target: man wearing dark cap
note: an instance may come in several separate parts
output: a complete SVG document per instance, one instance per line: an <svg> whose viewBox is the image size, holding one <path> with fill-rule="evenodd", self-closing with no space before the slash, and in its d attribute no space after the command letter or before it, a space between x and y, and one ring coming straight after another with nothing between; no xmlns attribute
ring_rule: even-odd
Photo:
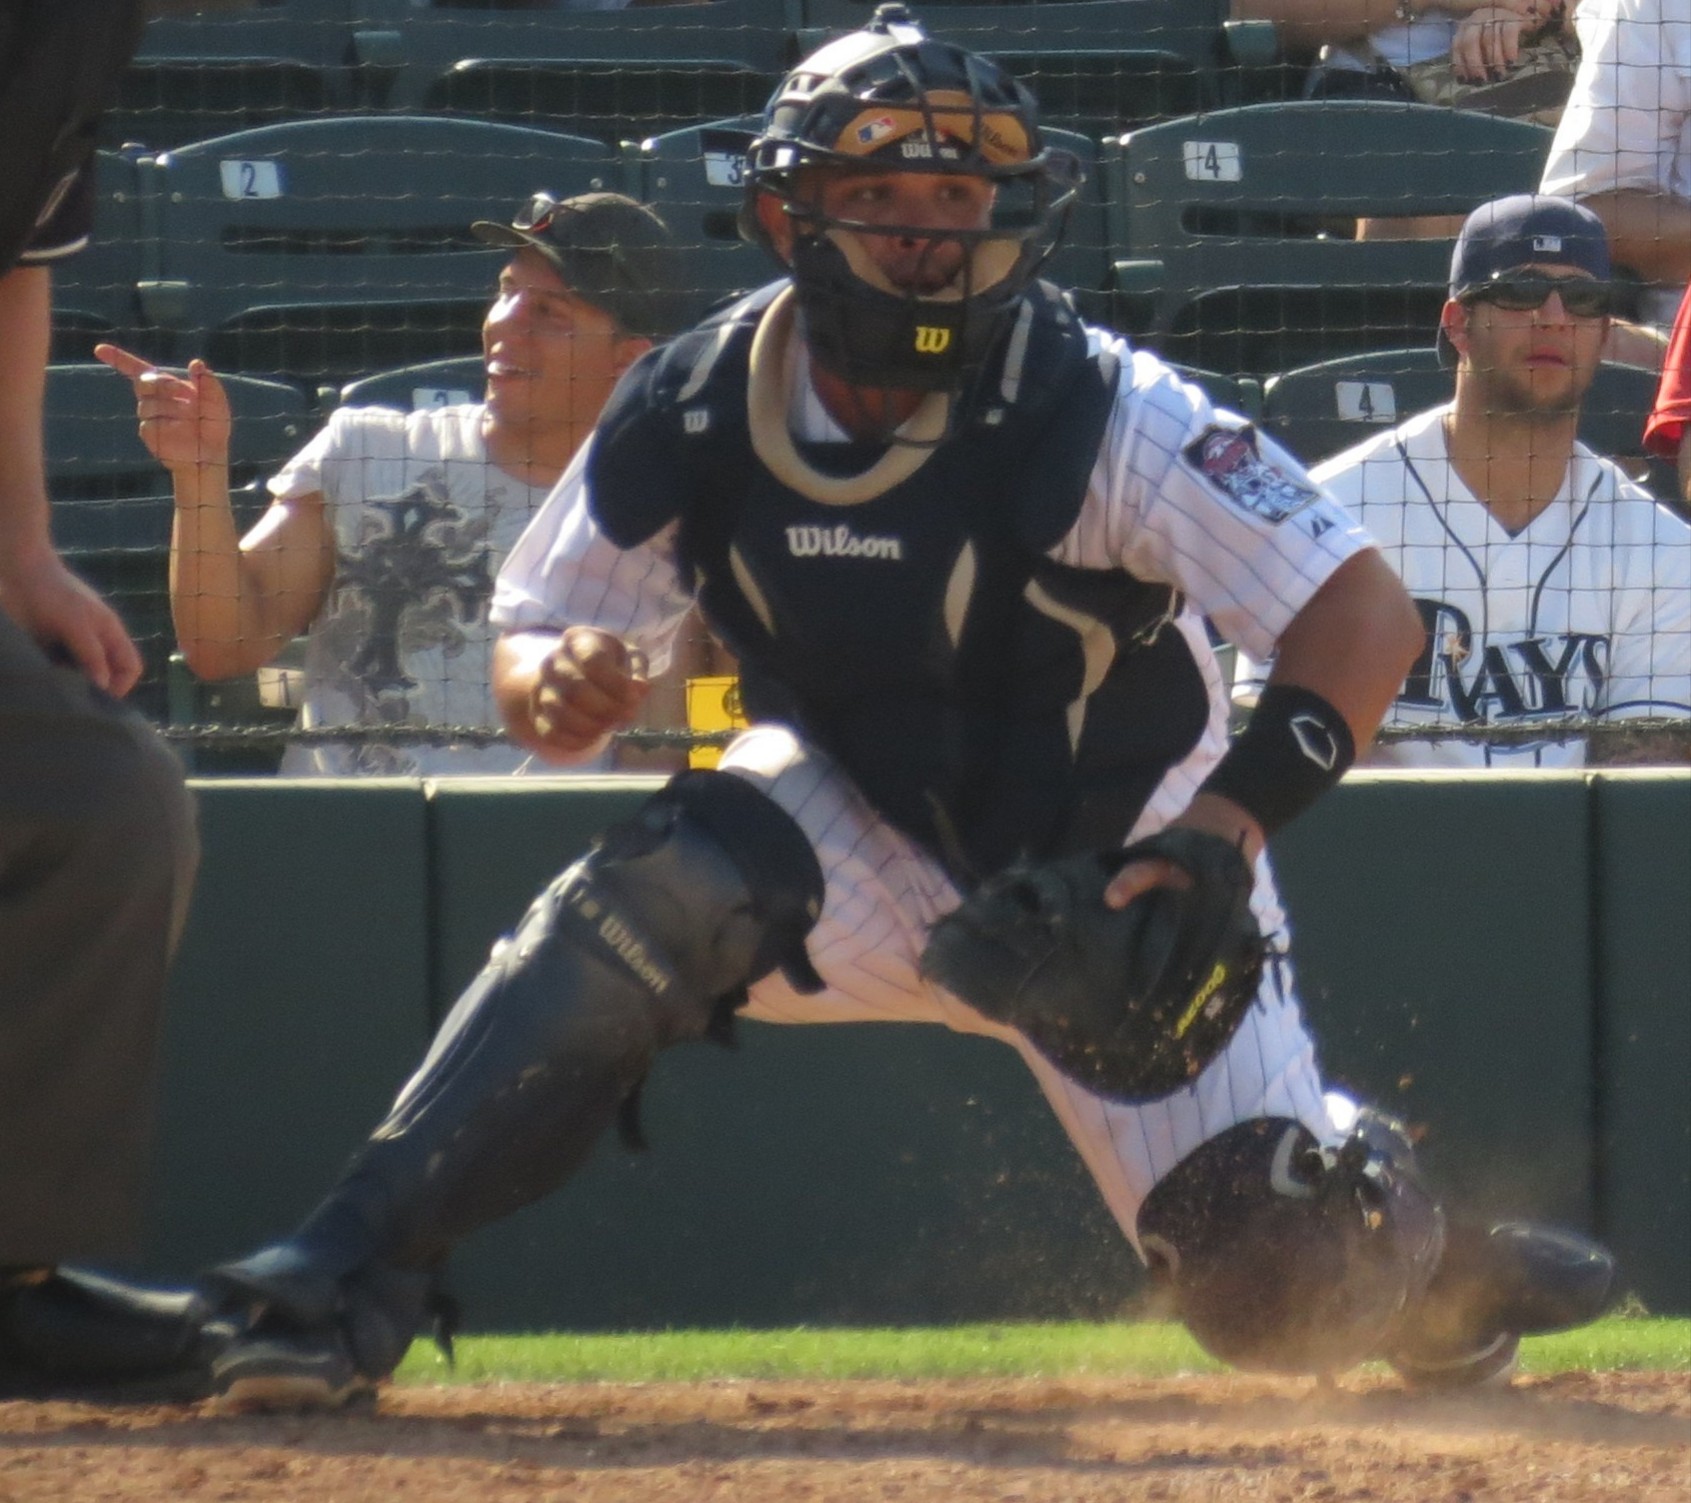
<svg viewBox="0 0 1691 1503"><path fill-rule="evenodd" d="M1576 439L1581 403L1596 373L1610 320L1610 258L1604 226L1592 212L1566 198L1522 194L1484 204L1468 217L1456 246L1437 347L1456 373L1455 400L1331 459L1312 472L1367 529L1406 582L1424 621L1425 643L1385 723L1426 728L1691 716L1691 528ZM1584 739L1564 737L1521 746L1452 739L1383 743L1372 755L1378 765L1575 766L1587 760Z"/></svg>
<svg viewBox="0 0 1691 1503"><path fill-rule="evenodd" d="M95 353L135 384L143 441L171 474L177 511L171 572L173 618L188 663L204 679L250 674L308 630L302 725L499 725L490 696L489 596L500 562L568 465L622 372L674 326L677 274L669 232L655 213L620 194L596 193L560 201L538 192L506 222L480 221L471 228L480 240L512 251L483 324L484 400L406 413L383 407L345 407L268 483L274 501L244 538L237 531L229 499L229 410L220 382L202 360L176 376L109 344ZM501 773L520 770L528 754L510 746L401 746L366 741L289 746L281 770L289 775Z"/></svg>

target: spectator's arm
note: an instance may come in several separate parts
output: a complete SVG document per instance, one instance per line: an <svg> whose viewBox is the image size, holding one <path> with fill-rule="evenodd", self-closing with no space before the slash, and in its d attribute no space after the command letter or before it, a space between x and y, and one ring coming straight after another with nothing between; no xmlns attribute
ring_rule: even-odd
<svg viewBox="0 0 1691 1503"><path fill-rule="evenodd" d="M186 377L171 374L118 347L102 343L94 353L134 386L142 441L171 475L175 507L170 560L170 591L173 621L188 666L203 680L234 678L266 663L309 624L321 606L334 572L333 539L321 493L275 500L244 540L239 537L229 490L230 409L220 381L203 361L192 361Z"/></svg>
<svg viewBox="0 0 1691 1503"><path fill-rule="evenodd" d="M1230 15L1235 20L1266 20L1275 23L1285 45L1311 52L1325 44L1355 41L1385 28L1403 24L1396 0L1231 0ZM1460 16L1487 4L1497 4L1528 19L1550 14L1550 0L1436 0L1408 0L1415 17L1435 8L1446 16Z"/></svg>
<svg viewBox="0 0 1691 1503"><path fill-rule="evenodd" d="M1691 200L1635 189L1616 189L1581 198L1581 202L1599 216L1607 229L1614 261L1635 271L1648 282L1671 285L1691 281Z"/></svg>

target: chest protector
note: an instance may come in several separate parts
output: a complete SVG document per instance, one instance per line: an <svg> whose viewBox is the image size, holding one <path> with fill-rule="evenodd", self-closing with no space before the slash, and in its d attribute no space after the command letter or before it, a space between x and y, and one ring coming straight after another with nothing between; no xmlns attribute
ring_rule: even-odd
<svg viewBox="0 0 1691 1503"><path fill-rule="evenodd" d="M641 361L618 388L598 427L588 471L590 504L598 526L618 547L632 548L679 521L678 551L711 628L740 659L745 712L752 721L782 721L833 757L882 816L926 847L966 886L1021 854L1037 858L1119 843L1166 769L1192 749L1208 718L1208 692L1179 632L1162 629L1180 604L1175 590L1114 570L1083 570L1056 564L1044 555L1075 525L1115 398L1117 362L1088 354L1086 331L1056 290L1041 283L1030 291L1005 348L989 361L963 424L878 493L850 504L819 499L776 475L756 452L747 415L752 338L781 285L762 290ZM887 453L881 445L795 444L802 461L824 477L861 475Z"/></svg>

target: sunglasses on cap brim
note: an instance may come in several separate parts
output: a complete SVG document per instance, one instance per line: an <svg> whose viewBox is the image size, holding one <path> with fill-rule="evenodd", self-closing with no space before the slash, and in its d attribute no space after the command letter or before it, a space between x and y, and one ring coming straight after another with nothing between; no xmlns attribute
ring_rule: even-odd
<svg viewBox="0 0 1691 1503"><path fill-rule="evenodd" d="M1540 272L1523 271L1508 274L1464 290L1457 297L1462 304L1484 302L1511 311L1523 312L1537 310L1545 304L1552 292L1558 293L1564 310L1573 317L1592 318L1608 315L1613 307L1613 288L1610 283L1581 277L1559 278Z"/></svg>

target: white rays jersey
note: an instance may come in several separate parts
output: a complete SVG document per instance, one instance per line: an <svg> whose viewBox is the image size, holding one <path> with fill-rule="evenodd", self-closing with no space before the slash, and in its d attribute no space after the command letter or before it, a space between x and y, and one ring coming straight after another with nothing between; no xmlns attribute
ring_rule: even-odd
<svg viewBox="0 0 1691 1503"><path fill-rule="evenodd" d="M490 690L494 631L487 615L497 565L535 515L550 488L531 486L490 464L482 435L483 405L467 404L405 413L383 407L341 408L268 485L278 499L322 492L335 539L335 575L326 599L307 636L302 727L453 725L499 728ZM280 770L286 775L513 773L528 763L527 754L507 744L443 746L366 742L289 745Z"/></svg>
<svg viewBox="0 0 1691 1503"><path fill-rule="evenodd" d="M992 371L979 429L926 450L894 445L862 471L825 463L853 450L814 395L785 299L753 298L637 366L499 575L492 617L504 631L594 625L637 645L661 672L677 625L698 591L713 627L727 620L744 670L761 655L826 682L788 685L799 714L785 723L756 723L724 752L720 769L753 781L793 817L814 845L827 881L824 910L807 946L825 990L800 995L778 973L753 986L746 1016L776 1022L922 1021L1001 1038L1022 1053L1130 1240L1141 1203L1159 1178L1200 1143L1240 1121L1268 1115L1300 1120L1325 1143L1337 1138L1286 964L1270 964L1257 1003L1227 1048L1188 1089L1137 1107L1102 1097L1069 1080L1017 1033L990 1022L918 973L928 928L960 901L954 869L899 802L898 769L932 756L919 664L968 643L992 572L990 527L972 532L971 498L939 483L973 464L992 470L991 425L1028 392L1029 341L1014 335ZM1095 845L1154 833L1183 810L1224 749L1228 704L1202 616L1246 650L1266 654L1296 612L1367 537L1289 458L1153 358L1058 312L1089 366L1112 371L1091 445L1078 459L1073 499L1016 603L1048 658L1022 672L1021 642L998 641L998 678L983 689L989 705L1033 704L1052 681L1070 698L1055 717L1065 753L1083 761L1093 718L1150 729L1178 718L1185 728L1119 829L1103 817L1078 837ZM598 494L619 473L610 456L628 408L635 427L654 414L670 424L662 441L645 436L627 462L639 468L651 447L706 439L734 413L743 464L671 471L674 487L715 486L722 507L744 507L711 557L734 594L700 562L696 537L712 519L664 519L665 500L648 485L626 499ZM1117 586L1160 593L1160 613L1124 641L1088 609ZM930 638L898 646L875 635L923 589L934 593ZM834 718L840 687L864 672L852 659L855 637L868 638L884 692L877 701L874 672L847 728ZM1166 667L1136 703L1104 703L1136 682L1114 671L1143 647ZM1266 860L1259 865L1253 908L1278 949L1286 942L1284 922ZM631 541L620 501L653 511L639 540ZM768 357L731 365L755 330ZM992 730L1011 749L1026 726Z"/></svg>
<svg viewBox="0 0 1691 1503"><path fill-rule="evenodd" d="M1447 459L1443 406L1332 458L1311 472L1370 533L1404 581L1423 619L1427 641L1385 721L1391 727L1549 726L1584 719L1691 716L1691 528L1627 479L1616 466L1577 443L1559 494L1526 528L1511 536L1471 492ZM1374 766L1551 767L1583 764L1584 740L1576 738L1519 745L1493 745L1453 739L1379 744L1369 758Z"/></svg>

